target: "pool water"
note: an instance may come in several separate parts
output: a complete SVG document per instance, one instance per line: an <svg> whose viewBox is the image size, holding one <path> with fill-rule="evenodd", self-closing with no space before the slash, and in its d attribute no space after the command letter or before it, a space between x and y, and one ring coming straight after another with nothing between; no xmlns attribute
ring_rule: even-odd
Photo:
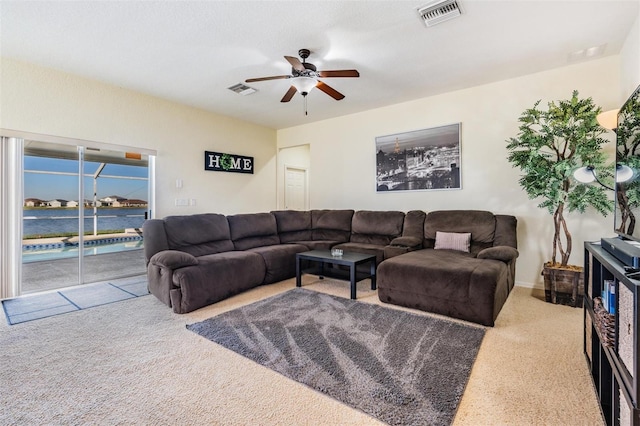
<svg viewBox="0 0 640 426"><path fill-rule="evenodd" d="M28 263L78 257L78 246L65 246L63 247L50 248L42 250L23 250L22 257L22 263ZM84 248L84 256L88 256L133 250L138 250L143 248L143 240L138 240L89 246Z"/></svg>

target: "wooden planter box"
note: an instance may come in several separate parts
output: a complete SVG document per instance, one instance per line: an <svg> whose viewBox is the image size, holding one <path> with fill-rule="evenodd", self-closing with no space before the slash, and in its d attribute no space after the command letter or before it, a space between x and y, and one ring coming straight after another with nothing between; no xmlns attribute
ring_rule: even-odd
<svg viewBox="0 0 640 426"><path fill-rule="evenodd" d="M550 303L566 305L574 307L582 307L584 295L584 277L583 268L579 268L579 270L555 267L550 267L545 264L542 274L544 278L545 290L545 300Z"/></svg>

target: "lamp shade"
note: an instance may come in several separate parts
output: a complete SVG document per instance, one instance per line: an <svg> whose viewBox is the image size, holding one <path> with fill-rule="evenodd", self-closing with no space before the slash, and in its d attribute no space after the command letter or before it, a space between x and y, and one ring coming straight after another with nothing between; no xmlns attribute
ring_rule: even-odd
<svg viewBox="0 0 640 426"><path fill-rule="evenodd" d="M295 77L291 79L291 84L305 97L317 84L317 80L313 78L309 77Z"/></svg>
<svg viewBox="0 0 640 426"><path fill-rule="evenodd" d="M593 182L596 178L593 167L591 166L587 166L576 169L573 173L574 178L578 181L582 183L589 183Z"/></svg>
<svg viewBox="0 0 640 426"><path fill-rule="evenodd" d="M601 126L609 130L613 130L617 128L617 117L619 109L608 110L597 115L596 119Z"/></svg>
<svg viewBox="0 0 640 426"><path fill-rule="evenodd" d="M617 164L616 167L616 181L617 183L621 183L629 181L633 176L634 175L633 168L632 170L629 166Z"/></svg>

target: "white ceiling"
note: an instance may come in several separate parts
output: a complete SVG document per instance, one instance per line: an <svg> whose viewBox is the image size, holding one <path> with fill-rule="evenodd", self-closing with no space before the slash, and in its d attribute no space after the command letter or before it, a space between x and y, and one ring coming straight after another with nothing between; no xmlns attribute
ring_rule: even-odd
<svg viewBox="0 0 640 426"><path fill-rule="evenodd" d="M458 0L464 15L427 29L416 10L430 1L77 1L0 1L0 55L37 64L278 129L380 107L562 66L590 58L571 58L570 53L604 44L604 56L618 54L638 13L640 0L560 1L502 1ZM301 47L313 51L308 60L322 70L357 68L361 78L330 78L323 81L347 96L338 102L316 89L308 95L308 116L304 116L303 99L298 93L288 104L279 102L291 83L287 79L250 83L258 92L244 97L226 89L249 78L286 74L292 69L282 56L296 56Z"/></svg>

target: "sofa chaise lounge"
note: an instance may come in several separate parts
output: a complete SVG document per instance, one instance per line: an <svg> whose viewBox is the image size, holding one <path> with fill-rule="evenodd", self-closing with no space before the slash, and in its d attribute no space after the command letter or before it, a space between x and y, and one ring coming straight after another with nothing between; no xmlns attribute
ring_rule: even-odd
<svg viewBox="0 0 640 426"><path fill-rule="evenodd" d="M379 295L381 301L443 314L491 326L513 286L517 253L515 217L475 211L402 212L391 211L311 210L228 215L214 214L199 214L147 220L143 226L145 259L147 263L149 291L177 313L190 312L260 285L277 282L295 276L295 254L309 250L336 248L375 255L379 266L377 271ZM436 240L436 231L451 235L469 235L469 247L467 251L438 247L443 243Z"/></svg>
<svg viewBox="0 0 640 426"><path fill-rule="evenodd" d="M514 284L515 272L515 261L517 257L516 220L513 216L497 215L484 211L435 211L427 214L424 224L423 248L384 260L377 271L378 298L384 302L422 310L487 325L492 327ZM447 235L462 236L466 238L463 248L447 246Z"/></svg>

